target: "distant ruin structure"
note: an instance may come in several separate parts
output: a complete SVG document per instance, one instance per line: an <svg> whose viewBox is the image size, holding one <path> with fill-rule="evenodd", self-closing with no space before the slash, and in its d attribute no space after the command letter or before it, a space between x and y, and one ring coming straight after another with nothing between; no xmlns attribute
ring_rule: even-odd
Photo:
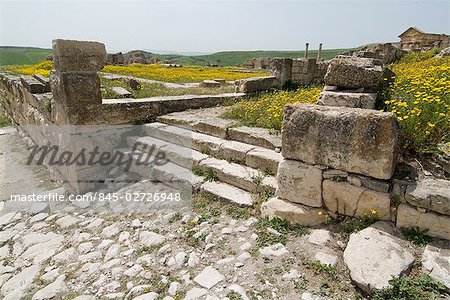
<svg viewBox="0 0 450 300"><path fill-rule="evenodd" d="M419 29L415 27L411 27L398 36L401 38L400 44L400 48L407 51L422 50L429 50L437 48L441 48L450 46L450 36L445 34L426 33Z"/></svg>
<svg viewBox="0 0 450 300"><path fill-rule="evenodd" d="M121 51L117 53L113 54L107 54L107 64L114 65L122 65L125 63L125 59Z"/></svg>

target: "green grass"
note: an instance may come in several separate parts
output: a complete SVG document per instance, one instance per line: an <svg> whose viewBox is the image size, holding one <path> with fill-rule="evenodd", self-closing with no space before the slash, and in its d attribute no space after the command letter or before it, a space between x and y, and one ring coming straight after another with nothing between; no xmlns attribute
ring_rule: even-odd
<svg viewBox="0 0 450 300"><path fill-rule="evenodd" d="M48 55L53 53L51 49L47 49L28 47L18 47L0 46L0 66L7 65L14 65L35 64L45 60Z"/></svg>
<svg viewBox="0 0 450 300"><path fill-rule="evenodd" d="M404 237L415 245L418 246L426 246L429 242L431 238L427 235L426 234L428 230L421 230L420 228L416 227L411 227L409 228L402 228L401 231Z"/></svg>

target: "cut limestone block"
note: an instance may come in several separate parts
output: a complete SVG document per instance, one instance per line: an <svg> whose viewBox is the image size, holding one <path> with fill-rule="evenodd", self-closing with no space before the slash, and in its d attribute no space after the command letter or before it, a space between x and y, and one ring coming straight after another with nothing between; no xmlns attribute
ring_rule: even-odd
<svg viewBox="0 0 450 300"><path fill-rule="evenodd" d="M250 206L253 204L252 195L251 193L241 189L222 182L206 182L200 186L200 190L213 196L221 200L228 201L232 203L244 206Z"/></svg>
<svg viewBox="0 0 450 300"><path fill-rule="evenodd" d="M268 172L273 175L277 173L279 163L282 159L282 154L275 151L260 147L255 147L247 153L245 163L248 166Z"/></svg>
<svg viewBox="0 0 450 300"><path fill-rule="evenodd" d="M396 225L400 228L404 228L417 227L422 230L427 230L426 234L431 236L440 238L450 240L450 217L448 216L432 212L419 212L416 208L411 206L407 204L401 204L398 206L397 221Z"/></svg>
<svg viewBox="0 0 450 300"><path fill-rule="evenodd" d="M364 187L358 187L346 182L338 182L330 180L325 180L323 183L323 201L328 210L341 214L351 216L361 217L366 214L370 214L374 211L384 220L391 220L390 207L390 194L377 192L368 189Z"/></svg>
<svg viewBox="0 0 450 300"><path fill-rule="evenodd" d="M276 77L274 76L270 76L266 77L256 77L239 80L235 81L236 87L236 91L239 92L246 93L250 93L264 91L268 90L275 87L279 85L279 83Z"/></svg>
<svg viewBox="0 0 450 300"><path fill-rule="evenodd" d="M50 92L51 90L50 86L50 82L49 78L43 76L39 74L34 74L33 77L40 82L45 85L45 90L46 92Z"/></svg>
<svg viewBox="0 0 450 300"><path fill-rule="evenodd" d="M22 85L31 93L43 93L48 92L45 85L36 79L32 77L24 75L20 77Z"/></svg>
<svg viewBox="0 0 450 300"><path fill-rule="evenodd" d="M277 195L279 198L287 200L291 202L298 203L314 207L322 207L322 170L295 160L283 159L279 165L277 178L278 182L278 186Z"/></svg>
<svg viewBox="0 0 450 300"><path fill-rule="evenodd" d="M99 42L81 41L57 39L52 42L54 58L53 60L55 68L58 71L64 72L87 71L95 72L101 70L106 63L107 58L105 45Z"/></svg>
<svg viewBox="0 0 450 300"><path fill-rule="evenodd" d="M313 226L321 224L325 222L325 218L321 214L322 210L318 208L314 208L306 206L299 204L292 203L288 201L281 199L277 197L274 197L265 202L261 206L261 213L263 217L275 218L279 218L284 219L295 225L309 226Z"/></svg>
<svg viewBox="0 0 450 300"><path fill-rule="evenodd" d="M366 90L370 90L377 91L381 85L383 78L383 65L380 60L368 58L362 58L350 56L344 56L340 55L331 61L324 79L327 85L334 85L343 88L356 89L363 88Z"/></svg>
<svg viewBox="0 0 450 300"><path fill-rule="evenodd" d="M319 99L317 104L322 105L328 106L347 107L353 108L374 109L377 96L377 93L359 93L341 92L327 91L323 91L320 95Z"/></svg>
<svg viewBox="0 0 450 300"><path fill-rule="evenodd" d="M255 148L255 146L235 141L226 141L220 145L220 147L218 151L218 156L223 159L224 159L238 163L245 164L247 153L251 150Z"/></svg>
<svg viewBox="0 0 450 300"><path fill-rule="evenodd" d="M220 87L220 83L216 81L212 80L204 80L204 81L200 83L201 88L202 87L209 88L215 88Z"/></svg>
<svg viewBox="0 0 450 300"><path fill-rule="evenodd" d="M414 256L408 248L408 242L400 238L401 234L391 223L381 221L376 223L360 232L351 234L350 238L344 253L344 261L350 271L350 275L352 279L360 288L369 293L374 290L378 290L389 287L389 281L393 276L398 278L409 271L414 261Z"/></svg>
<svg viewBox="0 0 450 300"><path fill-rule="evenodd" d="M446 180L434 179L425 179L425 180L408 185L405 196L406 201L412 205L428 209L437 212L448 215L450 215L450 181Z"/></svg>
<svg viewBox="0 0 450 300"><path fill-rule="evenodd" d="M281 135L273 134L269 129L243 126L240 127L233 127L228 129L228 135L229 139L249 144L266 148L274 150L277 148L281 148Z"/></svg>
<svg viewBox="0 0 450 300"><path fill-rule="evenodd" d="M133 94L124 88L120 87L112 87L111 90L120 98L133 98Z"/></svg>
<svg viewBox="0 0 450 300"><path fill-rule="evenodd" d="M400 128L396 117L391 113L382 112L371 110L301 104L285 105L282 133L282 153L285 158L300 160L306 163L325 165L337 169L370 176L381 179L391 179L397 160Z"/></svg>

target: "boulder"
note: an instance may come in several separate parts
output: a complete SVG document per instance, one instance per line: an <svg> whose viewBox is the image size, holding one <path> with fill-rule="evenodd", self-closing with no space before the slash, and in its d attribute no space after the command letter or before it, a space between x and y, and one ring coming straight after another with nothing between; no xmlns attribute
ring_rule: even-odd
<svg viewBox="0 0 450 300"><path fill-rule="evenodd" d="M371 110L340 107L335 107L301 104L285 105L282 132L282 153L285 158L299 160L309 164L325 165L340 170L366 175L380 179L390 179L393 174L397 160L400 128L396 118L392 113L382 112Z"/></svg>
<svg viewBox="0 0 450 300"><path fill-rule="evenodd" d="M295 160L284 159L279 163L277 179L278 183L277 196L288 201L315 207L322 207L322 170Z"/></svg>
<svg viewBox="0 0 450 300"><path fill-rule="evenodd" d="M427 273L433 278L438 281L444 284L448 292L450 292L450 243L447 241L441 241L439 242L434 242L426 246L422 256L422 270Z"/></svg>
<svg viewBox="0 0 450 300"><path fill-rule="evenodd" d="M309 226L313 226L321 224L325 222L325 218L321 214L322 210L318 208L313 208L309 207L299 204L292 203L288 201L281 199L277 197L274 197L265 202L261 206L261 213L263 217L274 218L279 218L284 219L295 225Z"/></svg>
<svg viewBox="0 0 450 300"><path fill-rule="evenodd" d="M57 71L66 72L87 71L96 72L103 68L106 63L107 58L105 46L104 44L97 42L80 41L57 39L52 41L54 60L54 66Z"/></svg>
<svg viewBox="0 0 450 300"><path fill-rule="evenodd" d="M432 212L423 212L419 211L414 207L407 204L399 204L397 211L397 218L396 223L397 227L402 228L418 227L421 230L427 230L426 234L430 236L436 237L444 239L450 240L450 217L448 216Z"/></svg>
<svg viewBox="0 0 450 300"><path fill-rule="evenodd" d="M42 83L36 79L32 77L24 75L23 75L20 77L22 85L31 93L41 93L48 92L48 90L45 84Z"/></svg>
<svg viewBox="0 0 450 300"><path fill-rule="evenodd" d="M360 232L351 234L350 238L344 253L344 261L348 268L352 279L361 289L368 293L377 290L389 287L389 281L393 276L398 277L409 271L414 261L414 257L409 248L409 242L400 238L401 234L391 223L382 221L376 223Z"/></svg>
<svg viewBox="0 0 450 300"><path fill-rule="evenodd" d="M136 80L132 78L126 78L125 77L124 82L127 86L133 90L140 90L141 88L141 84Z"/></svg>
<svg viewBox="0 0 450 300"><path fill-rule="evenodd" d="M334 85L343 88L354 89L363 88L369 91L374 91L378 90L383 79L383 64L380 60L369 58L365 58L350 56L339 55L331 61L324 79L327 85Z"/></svg>
<svg viewBox="0 0 450 300"><path fill-rule="evenodd" d="M267 77L254 77L235 81L236 87L236 92L249 93L265 91L278 86L280 84L275 76L269 76Z"/></svg>
<svg viewBox="0 0 450 300"><path fill-rule="evenodd" d="M327 91L323 91L320 95L319 99L317 104L322 105L329 106L348 107L353 108L374 109L377 96L377 93L359 93L343 92Z"/></svg>
<svg viewBox="0 0 450 300"><path fill-rule="evenodd" d="M406 190L405 198L407 202L414 206L424 208L447 215L450 215L450 181L441 179L426 179L421 181L409 184Z"/></svg>
<svg viewBox="0 0 450 300"><path fill-rule="evenodd" d="M374 211L384 220L391 220L390 207L390 195L386 193L382 193L370 190L364 187L359 187L346 182L338 182L330 180L325 180L323 183L323 200L325 205L328 210L337 213L350 216L361 217L366 214L370 214Z"/></svg>

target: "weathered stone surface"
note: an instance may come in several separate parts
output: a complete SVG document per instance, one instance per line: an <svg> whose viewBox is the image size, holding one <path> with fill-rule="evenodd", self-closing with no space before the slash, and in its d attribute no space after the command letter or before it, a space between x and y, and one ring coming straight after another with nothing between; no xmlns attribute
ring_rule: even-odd
<svg viewBox="0 0 450 300"><path fill-rule="evenodd" d="M219 182L207 182L201 185L201 191L205 192L209 194L222 200L229 201L236 204L246 206L250 206L253 204L252 195L251 193L227 184Z"/></svg>
<svg viewBox="0 0 450 300"><path fill-rule="evenodd" d="M322 105L328 106L347 107L353 108L374 109L377 96L377 93L359 93L341 92L327 91L323 91L320 95L319 99L317 104Z"/></svg>
<svg viewBox="0 0 450 300"><path fill-rule="evenodd" d="M398 277L408 271L414 262L414 256L408 249L408 242L400 238L400 232L388 222L378 222L373 225L357 233L351 234L350 238L344 253L344 261L349 269L352 280L362 289L367 292L384 288L389 286L389 281L393 276Z"/></svg>
<svg viewBox="0 0 450 300"><path fill-rule="evenodd" d="M325 219L319 214L322 210L305 206L299 204L295 204L277 197L274 197L265 202L261 206L261 210L262 216L266 217L273 218L277 217L288 221L293 224L297 225L312 226L321 224L325 222Z"/></svg>
<svg viewBox="0 0 450 300"><path fill-rule="evenodd" d="M450 47L446 47L448 48L444 48L443 51L442 49L440 53L435 56L438 57L445 57L450 56Z"/></svg>
<svg viewBox="0 0 450 300"><path fill-rule="evenodd" d="M314 229L316 230L312 230L310 235L308 237L308 241L313 244L318 245L323 245L331 239L330 233L331 232L325 229Z"/></svg>
<svg viewBox="0 0 450 300"><path fill-rule="evenodd" d="M259 253L264 256L272 256L277 257L282 256L288 253L288 251L282 243L278 243L276 244L264 247L259 249Z"/></svg>
<svg viewBox="0 0 450 300"><path fill-rule="evenodd" d="M381 61L369 58L363 58L348 56L343 56L341 55L331 60L325 78L325 83L328 85L334 85L343 88L357 89L362 88L369 90L376 90L379 88L383 78L383 65Z"/></svg>
<svg viewBox="0 0 450 300"><path fill-rule="evenodd" d="M46 86L36 79L32 77L24 75L23 75L20 77L22 85L31 93L41 93L48 92L48 90L46 88Z"/></svg>
<svg viewBox="0 0 450 300"><path fill-rule="evenodd" d="M280 162L277 177L278 185L277 196L288 201L315 207L322 207L322 170L295 160L284 159Z"/></svg>
<svg viewBox="0 0 450 300"><path fill-rule="evenodd" d="M260 147L251 150L247 152L245 162L246 165L257 169L269 171L272 175L277 173L279 163L282 159L282 154L271 150Z"/></svg>
<svg viewBox="0 0 450 300"><path fill-rule="evenodd" d="M42 76L44 75L38 74L34 74L33 77L45 86L45 92L50 92L51 90L50 86L50 82L49 78Z"/></svg>
<svg viewBox="0 0 450 300"><path fill-rule="evenodd" d="M279 85L279 83L276 77L274 76L269 76L267 77L256 77L244 79L239 80L235 81L236 87L236 91L239 92L246 93L250 93L264 91L268 90L275 87Z"/></svg>
<svg viewBox="0 0 450 300"><path fill-rule="evenodd" d="M3 296L6 296L7 294L16 290L20 290L24 291L29 288L31 284L34 280L40 269L39 265L32 265L32 266L25 268L19 273L8 280L8 281L4 283L0 290Z"/></svg>
<svg viewBox="0 0 450 300"><path fill-rule="evenodd" d="M162 235L149 231L144 231L140 233L139 237L139 241L141 245L143 245L150 246L159 244L165 241L165 237Z"/></svg>
<svg viewBox="0 0 450 300"><path fill-rule="evenodd" d="M445 239L450 240L450 217L448 216L432 212L420 212L415 208L407 204L399 204L397 212L397 227L402 228L417 227L423 230L428 230L427 235Z"/></svg>
<svg viewBox="0 0 450 300"><path fill-rule="evenodd" d="M103 68L106 63L106 52L105 45L98 42L81 41L57 39L52 41L53 47L54 60L55 70L63 72L86 71L95 72Z"/></svg>
<svg viewBox="0 0 450 300"><path fill-rule="evenodd" d="M332 251L330 250L327 251L329 252L324 251L320 251L315 254L314 258L322 264L334 266L336 266L338 259L337 255L334 253L328 253Z"/></svg>
<svg viewBox="0 0 450 300"><path fill-rule="evenodd" d="M246 160L247 153L251 150L255 148L256 147L248 144L235 141L227 141L222 144L221 144L219 149L218 150L218 155L220 158L239 163L244 164L245 164Z"/></svg>
<svg viewBox="0 0 450 300"><path fill-rule="evenodd" d="M60 275L56 280L37 292L33 295L32 300L41 300L54 299L58 296L65 296L62 294L67 293L67 287L64 281L65 279L65 275Z"/></svg>
<svg viewBox="0 0 450 300"><path fill-rule="evenodd" d="M216 81L212 80L203 80L200 84L201 87L210 88L216 88L220 87L220 83Z"/></svg>
<svg viewBox="0 0 450 300"><path fill-rule="evenodd" d="M432 210L433 211L448 215L450 215L450 181L446 180L438 179L427 179L408 185L405 196L406 201L412 205Z"/></svg>
<svg viewBox="0 0 450 300"><path fill-rule="evenodd" d="M329 166L333 168L354 173L362 174L381 179L390 179L394 171L398 153L398 143L400 131L399 124L393 114L372 110L300 104L285 105L282 133L282 153L285 158L300 160L310 164L320 164Z"/></svg>
<svg viewBox="0 0 450 300"><path fill-rule="evenodd" d="M127 86L133 90L140 90L141 88L141 84L136 80L132 78L124 78L124 82Z"/></svg>
<svg viewBox="0 0 450 300"><path fill-rule="evenodd" d="M390 207L390 195L386 193L382 193L369 190L367 188L354 186L346 182L338 182L330 180L325 180L323 183L323 201L328 210L350 216L356 216L361 217L365 214L370 214L373 210L384 220L391 220Z"/></svg>
<svg viewBox="0 0 450 300"><path fill-rule="evenodd" d="M259 128L243 126L238 127L228 128L228 133L229 139L253 145L267 148L273 150L277 148L281 148L281 135L272 134L268 129L264 128Z"/></svg>
<svg viewBox="0 0 450 300"><path fill-rule="evenodd" d="M199 274L194 278L194 281L202 286L208 289L212 288L214 286L225 279L225 276L223 275L218 271L212 267L208 266Z"/></svg>
<svg viewBox="0 0 450 300"><path fill-rule="evenodd" d="M127 90L121 87L112 87L111 90L120 98L133 98L133 94Z"/></svg>
<svg viewBox="0 0 450 300"><path fill-rule="evenodd" d="M432 244L427 245L423 253L422 258L422 269L426 272L433 278L442 283L446 286L447 291L450 291L450 243L447 241L442 241L440 242L436 242Z"/></svg>

